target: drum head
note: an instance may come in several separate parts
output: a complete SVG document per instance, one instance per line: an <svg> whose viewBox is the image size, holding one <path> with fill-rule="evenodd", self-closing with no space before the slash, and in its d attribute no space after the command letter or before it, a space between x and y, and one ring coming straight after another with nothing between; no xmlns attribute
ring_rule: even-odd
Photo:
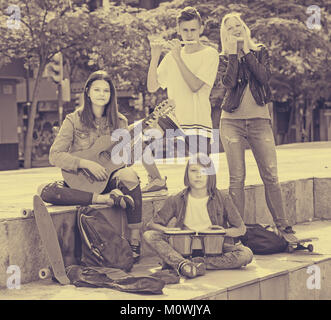
<svg viewBox="0 0 331 320"><path fill-rule="evenodd" d="M214 229L205 229L207 230L200 231L199 230L198 235L224 235L227 233L222 230Z"/></svg>
<svg viewBox="0 0 331 320"><path fill-rule="evenodd" d="M170 230L165 232L166 235L192 235L196 234L196 232L192 230Z"/></svg>

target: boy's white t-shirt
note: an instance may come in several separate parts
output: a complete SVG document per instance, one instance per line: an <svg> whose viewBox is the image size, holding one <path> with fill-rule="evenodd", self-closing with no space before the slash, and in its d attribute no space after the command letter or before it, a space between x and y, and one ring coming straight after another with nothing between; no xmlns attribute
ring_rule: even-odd
<svg viewBox="0 0 331 320"><path fill-rule="evenodd" d="M189 193L186 211L184 222L185 226L192 230L199 231L205 230L206 229L211 226L211 222L207 209L208 196L203 198L196 198L192 197Z"/></svg>
<svg viewBox="0 0 331 320"><path fill-rule="evenodd" d="M157 69L158 79L159 84L163 89L167 88L168 98L174 100L176 106L175 111L176 116L179 122L186 134L199 134L204 136L211 137L212 127L210 98L210 93L215 81L219 62L219 54L214 48L207 46L200 51L193 53L186 53L183 47L181 51L181 57L188 69L197 77L205 83L196 93L192 91L184 79L171 53L167 53Z"/></svg>
<svg viewBox="0 0 331 320"><path fill-rule="evenodd" d="M211 226L211 220L210 220L207 208L208 196L203 198L194 198L189 193L185 217L183 222L186 227L197 232L204 230ZM192 245L192 249L201 249L201 242L196 238Z"/></svg>

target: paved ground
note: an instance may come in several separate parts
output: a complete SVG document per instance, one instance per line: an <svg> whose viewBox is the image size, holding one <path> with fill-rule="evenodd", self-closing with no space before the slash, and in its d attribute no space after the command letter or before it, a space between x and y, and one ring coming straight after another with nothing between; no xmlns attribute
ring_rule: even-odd
<svg viewBox="0 0 331 320"><path fill-rule="evenodd" d="M0 218L19 217L21 208L32 208L32 197L40 184L56 180L62 179L61 173L59 168L49 167L45 168L24 169L9 171L0 171ZM285 181L316 177L331 177L331 142L315 142L311 143L284 145L277 147L278 168L280 181ZM186 159L180 159L176 160L171 159L164 161L157 160L158 166L162 174L168 177L169 194L180 190L184 187L183 178ZM229 178L226 158L224 153L212 155L217 171L217 186L222 189L228 188L228 184ZM250 150L246 150L246 185L262 184L255 160ZM142 185L147 182L147 173L139 162L134 167L141 179Z"/></svg>
<svg viewBox="0 0 331 320"><path fill-rule="evenodd" d="M114 300L133 299L188 299L205 297L218 290L222 290L259 277L264 277L276 272L283 272L289 268L294 268L299 266L304 262L331 257L330 241L331 221L319 221L295 226L299 236L317 236L321 239L315 245L316 251L323 255L312 255L307 252L292 255L282 254L263 257L256 256L254 262L242 270L209 272L203 277L191 280L182 280L180 285L170 285L165 287L163 296L145 296L123 293L107 289L98 289L78 288L71 286L63 287L46 280L23 285L20 290L0 290L0 299L110 299ZM277 148L279 177L281 181L285 181L317 177L331 177L331 142L284 145ZM0 219L20 217L20 208L32 206L32 196L40 183L61 179L61 175L59 169L51 167L0 172ZM186 159L181 159L174 163L162 163L158 161L161 172L168 177L169 192L173 193L183 188L183 175ZM224 153L213 155L215 164L218 169L218 187L223 189L228 187L228 169ZM250 150L246 151L246 162L247 174L246 185L258 184L262 183L258 173L257 166ZM134 271L138 274L150 272L158 265L155 259L148 258L135 267ZM138 162L135 167L142 180L142 184L146 183L146 172Z"/></svg>

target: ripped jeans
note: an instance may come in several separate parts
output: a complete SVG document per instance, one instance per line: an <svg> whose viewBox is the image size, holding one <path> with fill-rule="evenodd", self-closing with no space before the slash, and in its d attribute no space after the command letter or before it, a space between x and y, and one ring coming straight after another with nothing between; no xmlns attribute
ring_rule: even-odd
<svg viewBox="0 0 331 320"><path fill-rule="evenodd" d="M280 185L278 180L277 163L275 144L270 119L256 119L221 119L220 128L220 133L221 139L226 155L229 169L230 181L229 192L242 217L244 217L245 199L244 187L246 174L245 165L245 140L249 143L257 164L261 178L264 183L266 202L275 223L277 227L284 227L289 226L284 207Z"/></svg>
<svg viewBox="0 0 331 320"><path fill-rule="evenodd" d="M241 244L231 245L233 244L223 243L223 254L216 256L208 256L204 257L204 262L207 270L237 269L248 264L253 260L253 254L251 250ZM143 236L145 240L152 250L161 258L163 262L170 266L175 270L178 271L181 263L189 259L185 258L170 245L165 234L162 232L154 230L146 230Z"/></svg>
<svg viewBox="0 0 331 320"><path fill-rule="evenodd" d="M129 229L139 229L142 224L142 198L139 179L133 168L126 167L116 171L109 181L103 193L107 193L116 188L120 189L123 193L131 196L135 203L135 209L130 208L126 209L128 224ZM93 193L70 188L64 181L58 181L40 186L40 195L43 201L56 205L78 205L87 206L92 204L95 194Z"/></svg>

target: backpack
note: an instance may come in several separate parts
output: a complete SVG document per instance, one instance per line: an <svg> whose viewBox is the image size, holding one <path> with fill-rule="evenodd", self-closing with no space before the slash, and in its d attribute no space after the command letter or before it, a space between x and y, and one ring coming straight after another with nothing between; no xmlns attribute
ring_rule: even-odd
<svg viewBox="0 0 331 320"><path fill-rule="evenodd" d="M81 254L81 264L90 267L100 267L117 268L127 272L130 271L133 265L133 256L131 248L128 241L125 236L124 228L126 220L124 222L122 218L126 218L125 212L122 208L111 207L103 209L98 209L87 206L88 207L79 207L77 212L78 226L82 243Z"/></svg>
<svg viewBox="0 0 331 320"><path fill-rule="evenodd" d="M261 255L266 254L270 254L284 252L288 245L287 241L283 238L275 234L275 233L266 229L270 226L263 226L259 224L246 224L247 229L245 235L241 236L240 239L243 244L251 249L254 254L259 254Z"/></svg>

